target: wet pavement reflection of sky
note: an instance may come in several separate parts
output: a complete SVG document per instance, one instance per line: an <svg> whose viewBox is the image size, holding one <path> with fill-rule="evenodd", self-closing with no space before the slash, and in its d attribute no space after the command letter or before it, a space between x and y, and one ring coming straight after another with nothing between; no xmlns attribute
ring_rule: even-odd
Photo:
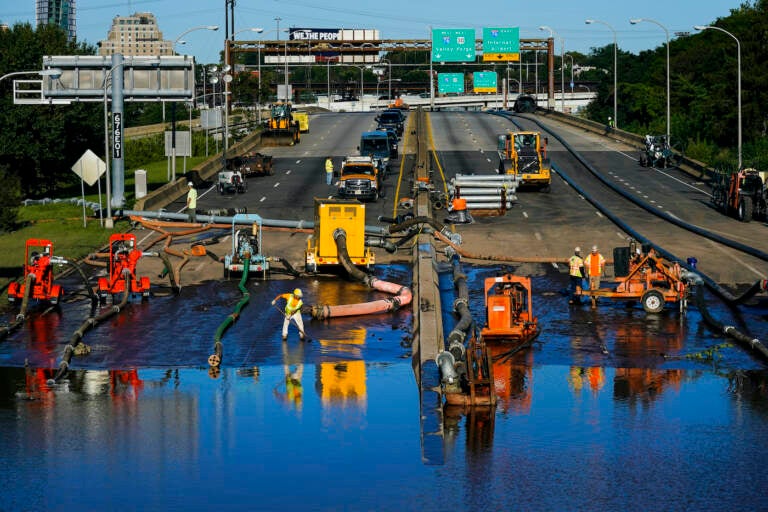
<svg viewBox="0 0 768 512"><path fill-rule="evenodd" d="M206 363L215 330L240 298L236 281L184 288L181 297L155 297L85 335L93 354L75 359L68 380L48 390L46 382L72 332L80 325L88 309L83 300L65 305L63 315L33 315L26 327L0 343L0 451L3 509L65 508L184 509L322 510L463 509L579 510L584 509L698 510L767 509L768 498L759 482L768 449L768 378L763 365L740 348L724 348L717 365L681 357L726 341L704 326L695 306L682 318L673 310L651 317L640 309L605 303L597 308L569 307L561 293L566 278L548 268L527 269L533 278L534 307L544 331L532 349L506 357L495 365L495 386L500 402L493 411L446 408L441 465L431 464L431 454L422 451L418 393L410 362L410 310L374 317L305 322L311 343L300 343L294 330L286 343L280 341L281 317L268 303L277 294L300 285L308 303L351 303L380 298L379 294L338 279L311 278L287 281L248 282L252 301L225 335L222 371L215 379L209 376ZM724 323L748 327L765 340L765 306L742 307L740 317L710 298L710 313ZM482 279L500 270L467 266L473 316L482 320ZM380 268L382 279L411 285L406 267ZM444 304L452 304L451 284L441 277ZM33 368L21 368L27 358Z"/></svg>

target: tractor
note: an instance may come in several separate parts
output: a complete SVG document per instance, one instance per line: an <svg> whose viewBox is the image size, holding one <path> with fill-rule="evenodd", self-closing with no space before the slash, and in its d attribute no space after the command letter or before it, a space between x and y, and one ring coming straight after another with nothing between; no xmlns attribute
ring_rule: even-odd
<svg viewBox="0 0 768 512"><path fill-rule="evenodd" d="M713 180L711 201L716 208L727 215L732 215L742 222L748 222L753 219L762 220L766 219L768 192L766 188L766 173L757 171L753 168L747 168L731 174L719 172L713 176Z"/></svg>
<svg viewBox="0 0 768 512"><path fill-rule="evenodd" d="M511 132L497 136L497 151L500 159L498 171L499 174L511 174L521 177L521 188L531 187L546 192L550 192L551 176L551 165L546 153L547 137L542 138L539 132L525 131L527 132Z"/></svg>
<svg viewBox="0 0 768 512"><path fill-rule="evenodd" d="M23 269L25 279L23 283L15 282L11 283L8 288L8 296L9 302L14 303L18 300L23 300L27 292L30 299L49 302L54 305L58 304L64 292L61 286L53 283L53 265L69 263L64 259L53 255L53 245L51 241L43 239L27 239L25 249L25 261ZM31 287L27 291L27 284Z"/></svg>
<svg viewBox="0 0 768 512"><path fill-rule="evenodd" d="M677 167L680 162L680 156L672 151L666 136L662 135L645 135L645 147L640 151L639 161L640 167L654 167L663 169L669 167Z"/></svg>
<svg viewBox="0 0 768 512"><path fill-rule="evenodd" d="M270 111L270 116L262 133L262 139L265 143L270 138L278 145L292 145L300 143L300 122L294 118L291 103L279 102L272 105Z"/></svg>
<svg viewBox="0 0 768 512"><path fill-rule="evenodd" d="M108 277L102 277L98 279L98 294L101 301L105 301L108 295L113 296L113 302L117 302L116 297L125 293L127 284L129 287L128 292L134 297L148 298L150 294L150 282L148 276L138 277L136 273L136 267L139 260L145 253L136 248L136 235L125 233L115 233L110 236L109 247Z"/></svg>

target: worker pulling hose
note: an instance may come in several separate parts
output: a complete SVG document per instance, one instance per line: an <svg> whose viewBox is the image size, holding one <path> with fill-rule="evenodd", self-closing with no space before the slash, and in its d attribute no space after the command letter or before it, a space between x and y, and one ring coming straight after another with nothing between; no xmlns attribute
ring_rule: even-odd
<svg viewBox="0 0 768 512"><path fill-rule="evenodd" d="M83 343L83 338L86 332L113 316L117 314L127 305L131 294L130 277L127 273L124 277L126 282L121 302L116 305L112 305L108 310L96 317L90 316L73 334L68 345L66 346L60 363L57 372L53 378L48 381L48 385L53 385L66 375L73 355L85 355L90 353L90 347Z"/></svg>
<svg viewBox="0 0 768 512"><path fill-rule="evenodd" d="M250 299L250 294L246 287L250 263L250 254L243 261L243 270L241 279L238 286L239 289L242 293L242 298L237 304L234 311L220 324L215 333L214 340L214 353L209 356L208 363L211 368L218 368L221 363L223 355L223 346L221 339L228 328L236 322L240 315L241 310L247 305Z"/></svg>
<svg viewBox="0 0 768 512"><path fill-rule="evenodd" d="M396 310L411 303L412 293L408 287L393 283L380 280L367 274L354 265L349 256L346 243L346 232L340 228L335 230L333 234L337 249L339 260L344 268L352 278L378 291L393 294L392 298L363 303L342 305L314 305L309 308L313 318L321 320L327 318L385 313Z"/></svg>

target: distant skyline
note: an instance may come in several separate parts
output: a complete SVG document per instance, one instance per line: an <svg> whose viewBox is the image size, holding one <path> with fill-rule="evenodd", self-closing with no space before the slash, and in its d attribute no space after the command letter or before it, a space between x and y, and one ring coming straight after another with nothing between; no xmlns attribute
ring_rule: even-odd
<svg viewBox="0 0 768 512"><path fill-rule="evenodd" d="M475 28L478 39L482 37L482 27L519 27L521 39L545 38L550 33L537 27L547 26L554 30L558 54L564 39L565 51L589 52L590 48L604 46L613 43L613 32L603 24L586 25L584 21L589 18L610 24L616 32L619 49L635 53L665 45L665 33L658 25L645 22L630 26L630 18L650 18L665 26L672 41L678 32L696 33L692 26L711 24L740 6L741 0L702 2L698 0L648 0L630 3L602 0L562 1L534 4L518 1L476 4L458 0L442 0L438 3L391 0L380 4L353 2L346 0L235 0L235 31L256 27L265 29L257 38L275 39L279 16L280 40L287 36L282 30L289 27L316 28L378 29L382 39L429 39L431 28ZM76 0L77 40L94 45L105 38L115 15L125 16L138 12L150 12L154 14L165 39L174 40L188 29L203 25L220 25L218 32L200 30L184 35L185 45L177 45L177 52L194 55L199 63L217 62L225 34L225 0L140 0L130 1ZM9 25L26 21L35 26L35 0L0 0L0 21ZM237 39L253 39L256 34L245 32L237 35ZM505 6L507 12L496 12Z"/></svg>

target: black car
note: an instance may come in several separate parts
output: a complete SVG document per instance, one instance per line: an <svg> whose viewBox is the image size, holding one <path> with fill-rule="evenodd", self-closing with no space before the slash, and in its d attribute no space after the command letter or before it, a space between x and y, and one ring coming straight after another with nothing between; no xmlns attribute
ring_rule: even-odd
<svg viewBox="0 0 768 512"><path fill-rule="evenodd" d="M378 130L387 132L390 146L390 159L397 158L399 153L398 150L398 137L395 129L382 127L381 126L376 129Z"/></svg>
<svg viewBox="0 0 768 512"><path fill-rule="evenodd" d="M400 138L402 136L404 128L404 118L399 110L384 110L376 119L379 128L392 128Z"/></svg>

